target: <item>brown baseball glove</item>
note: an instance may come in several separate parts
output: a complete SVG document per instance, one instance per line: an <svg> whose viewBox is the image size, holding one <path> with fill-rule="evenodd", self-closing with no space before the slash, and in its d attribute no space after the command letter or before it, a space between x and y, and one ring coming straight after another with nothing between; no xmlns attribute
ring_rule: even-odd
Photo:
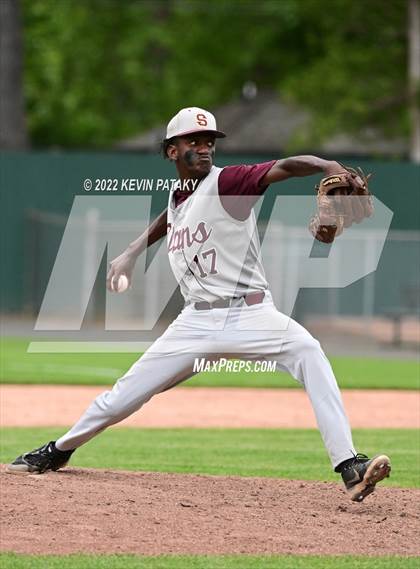
<svg viewBox="0 0 420 569"><path fill-rule="evenodd" d="M343 171L323 178L315 188L317 195L318 213L311 218L309 228L313 236L318 240L325 243L332 243L334 239L343 233L344 228L350 227L354 223L360 223L364 218L369 217L373 214L373 200L368 188L368 180L372 174L365 175L362 169L343 166Z"/></svg>

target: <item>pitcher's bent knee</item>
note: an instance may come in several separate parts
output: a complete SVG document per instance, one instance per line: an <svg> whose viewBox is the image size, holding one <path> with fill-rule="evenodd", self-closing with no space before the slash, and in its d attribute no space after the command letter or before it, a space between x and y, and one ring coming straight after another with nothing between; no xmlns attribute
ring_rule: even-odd
<svg viewBox="0 0 420 569"><path fill-rule="evenodd" d="M301 338L296 341L293 346L293 350L301 356L309 356L320 355L324 356L324 353L320 344L318 340L309 335Z"/></svg>

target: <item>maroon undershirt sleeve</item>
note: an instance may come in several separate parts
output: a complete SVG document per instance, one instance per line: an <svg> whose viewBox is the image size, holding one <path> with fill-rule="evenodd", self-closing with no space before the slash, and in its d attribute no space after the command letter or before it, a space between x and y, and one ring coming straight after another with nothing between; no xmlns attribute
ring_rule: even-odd
<svg viewBox="0 0 420 569"><path fill-rule="evenodd" d="M221 202L225 210L233 217L242 221L247 219L252 209L259 197L264 193L268 186L260 185L261 179L271 168L277 160L273 160L268 162L251 165L246 165L226 166L220 173L218 181L218 189ZM236 200L231 196L239 196Z"/></svg>

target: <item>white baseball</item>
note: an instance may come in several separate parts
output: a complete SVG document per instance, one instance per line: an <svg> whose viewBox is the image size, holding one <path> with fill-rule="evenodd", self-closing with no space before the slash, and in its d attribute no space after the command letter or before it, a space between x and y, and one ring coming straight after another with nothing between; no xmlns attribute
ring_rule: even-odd
<svg viewBox="0 0 420 569"><path fill-rule="evenodd" d="M122 276L121 274L116 282L114 281L113 285L114 291L120 293L126 291L129 285L128 279L126 275L122 274Z"/></svg>

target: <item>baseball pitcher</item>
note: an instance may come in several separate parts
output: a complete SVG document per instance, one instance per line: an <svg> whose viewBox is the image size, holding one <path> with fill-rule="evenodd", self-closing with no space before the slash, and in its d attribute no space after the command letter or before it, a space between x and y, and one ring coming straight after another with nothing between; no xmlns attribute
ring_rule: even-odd
<svg viewBox="0 0 420 569"><path fill-rule="evenodd" d="M248 360L264 359L276 361L277 370L287 370L306 390L315 414L321 435L335 472L340 474L351 500L360 502L375 489L375 485L389 475L391 467L389 458L383 454L370 458L356 452L339 390L330 364L317 340L305 328L275 308L264 272L253 206L270 184L294 177L323 173L323 178L318 187L318 209L308 227L316 239L329 244L353 223L358 223L373 213L372 199L368 189L368 177L361 172L314 156L300 156L251 165L216 167L214 163L216 139L225 137L224 133L217 129L215 117L208 111L193 107L183 109L170 120L162 147L164 157L175 164L180 182L170 191L168 206L138 239L129 245L123 253L111 262L106 284L110 291L118 291L120 276L131 282L136 259L149 246L166 236L169 260L185 301L184 309L166 331L111 389L98 396L72 428L59 439L18 457L7 469L12 472L42 473L64 467L75 450L108 427L121 421L139 409L156 394L171 388L192 376L194 359L205 356L214 361L221 357L237 357Z"/></svg>

